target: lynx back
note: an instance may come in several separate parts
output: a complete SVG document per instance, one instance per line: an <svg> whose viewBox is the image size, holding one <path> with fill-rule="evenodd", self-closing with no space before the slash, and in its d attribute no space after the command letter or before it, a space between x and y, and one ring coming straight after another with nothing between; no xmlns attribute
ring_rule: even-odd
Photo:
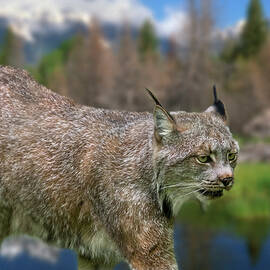
<svg viewBox="0 0 270 270"><path fill-rule="evenodd" d="M79 255L79 269L110 269L121 260L126 260L132 269L141 270L174 270L178 269L174 255L173 244L173 227L174 217L183 202L191 197L204 201L222 196L224 190L229 190L233 184L233 171L236 164L239 149L226 124L226 115L223 103L218 98L214 89L214 104L202 113L174 112L168 113L149 90L156 103L153 113L122 112L99 109L79 105L65 97L56 94L35 82L26 72L8 67L0 67L0 242L9 235L24 234L37 237L50 244L72 249Z"/></svg>

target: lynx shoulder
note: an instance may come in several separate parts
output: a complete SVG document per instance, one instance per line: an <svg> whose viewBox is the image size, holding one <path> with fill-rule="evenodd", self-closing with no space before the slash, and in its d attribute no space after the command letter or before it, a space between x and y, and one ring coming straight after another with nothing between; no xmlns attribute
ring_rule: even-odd
<svg viewBox="0 0 270 270"><path fill-rule="evenodd" d="M150 91L148 92L156 102L153 113L119 112L78 105L71 100L56 94L35 82L26 72L8 67L0 67L0 241L12 234L25 234L38 237L47 242L76 251L79 257L79 269L91 269L98 266L103 269L112 267L121 260L126 260L132 269L141 270L152 269L167 270L178 269L173 250L173 226L174 216L183 202L191 196L203 201L222 196L224 190L229 190L233 184L233 171L236 164L239 149L226 124L226 113L223 103L215 96L214 104L202 113L167 112Z"/></svg>

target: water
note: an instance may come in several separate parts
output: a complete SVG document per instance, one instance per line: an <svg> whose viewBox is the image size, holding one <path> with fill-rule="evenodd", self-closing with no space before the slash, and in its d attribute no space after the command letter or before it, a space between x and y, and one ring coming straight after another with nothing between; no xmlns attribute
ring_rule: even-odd
<svg viewBox="0 0 270 270"><path fill-rule="evenodd" d="M270 227L268 237L258 246L256 246L257 243L250 242L250 239L239 236L233 233L230 233L224 230L219 231L215 231L204 229L194 229L194 227L184 226L177 225L175 237L176 241L176 254L179 265L184 266L181 268L188 270L204 269L211 270L237 270L250 270L248 269L265 270L270 269Z"/></svg>
<svg viewBox="0 0 270 270"><path fill-rule="evenodd" d="M175 230L175 251L178 262L182 269L187 270L264 270L270 270L270 228L268 225L262 226L263 222L259 221L253 221L251 222L245 221L244 224L238 223L238 229L233 226L229 226L217 229L212 229L206 226L201 226L200 224L176 223ZM11 260L0 256L0 270L32 270L36 269L43 270L75 270L77 265L76 261L76 257L74 253L68 250L62 250L58 261L53 264L30 256L26 254L22 254ZM129 269L126 264L122 263L115 268L115 270L125 270Z"/></svg>
<svg viewBox="0 0 270 270"><path fill-rule="evenodd" d="M177 223L175 227L175 250L177 261L181 269L188 270L260 270L270 270L270 226L268 229L268 236L260 241L259 244L256 240L256 227L254 227L254 235L246 238L238 235L225 229L219 230L213 230L197 226ZM123 264L115 269L120 270L127 270L130 268Z"/></svg>

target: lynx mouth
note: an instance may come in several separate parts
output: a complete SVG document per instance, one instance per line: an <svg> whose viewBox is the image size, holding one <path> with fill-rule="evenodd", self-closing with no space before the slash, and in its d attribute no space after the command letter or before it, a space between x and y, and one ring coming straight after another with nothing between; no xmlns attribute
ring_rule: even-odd
<svg viewBox="0 0 270 270"><path fill-rule="evenodd" d="M223 190L214 190L200 189L199 192L204 196L210 199L212 199L220 197L223 195Z"/></svg>

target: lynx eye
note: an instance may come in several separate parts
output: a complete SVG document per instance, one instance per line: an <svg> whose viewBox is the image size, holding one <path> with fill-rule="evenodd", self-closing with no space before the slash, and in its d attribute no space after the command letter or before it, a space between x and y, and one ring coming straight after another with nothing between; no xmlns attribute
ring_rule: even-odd
<svg viewBox="0 0 270 270"><path fill-rule="evenodd" d="M196 157L196 158L199 163L203 163L203 164L211 162L212 160L210 156L203 155Z"/></svg>
<svg viewBox="0 0 270 270"><path fill-rule="evenodd" d="M237 158L237 153L231 152L230 151L227 155L227 158L229 162L234 162Z"/></svg>

